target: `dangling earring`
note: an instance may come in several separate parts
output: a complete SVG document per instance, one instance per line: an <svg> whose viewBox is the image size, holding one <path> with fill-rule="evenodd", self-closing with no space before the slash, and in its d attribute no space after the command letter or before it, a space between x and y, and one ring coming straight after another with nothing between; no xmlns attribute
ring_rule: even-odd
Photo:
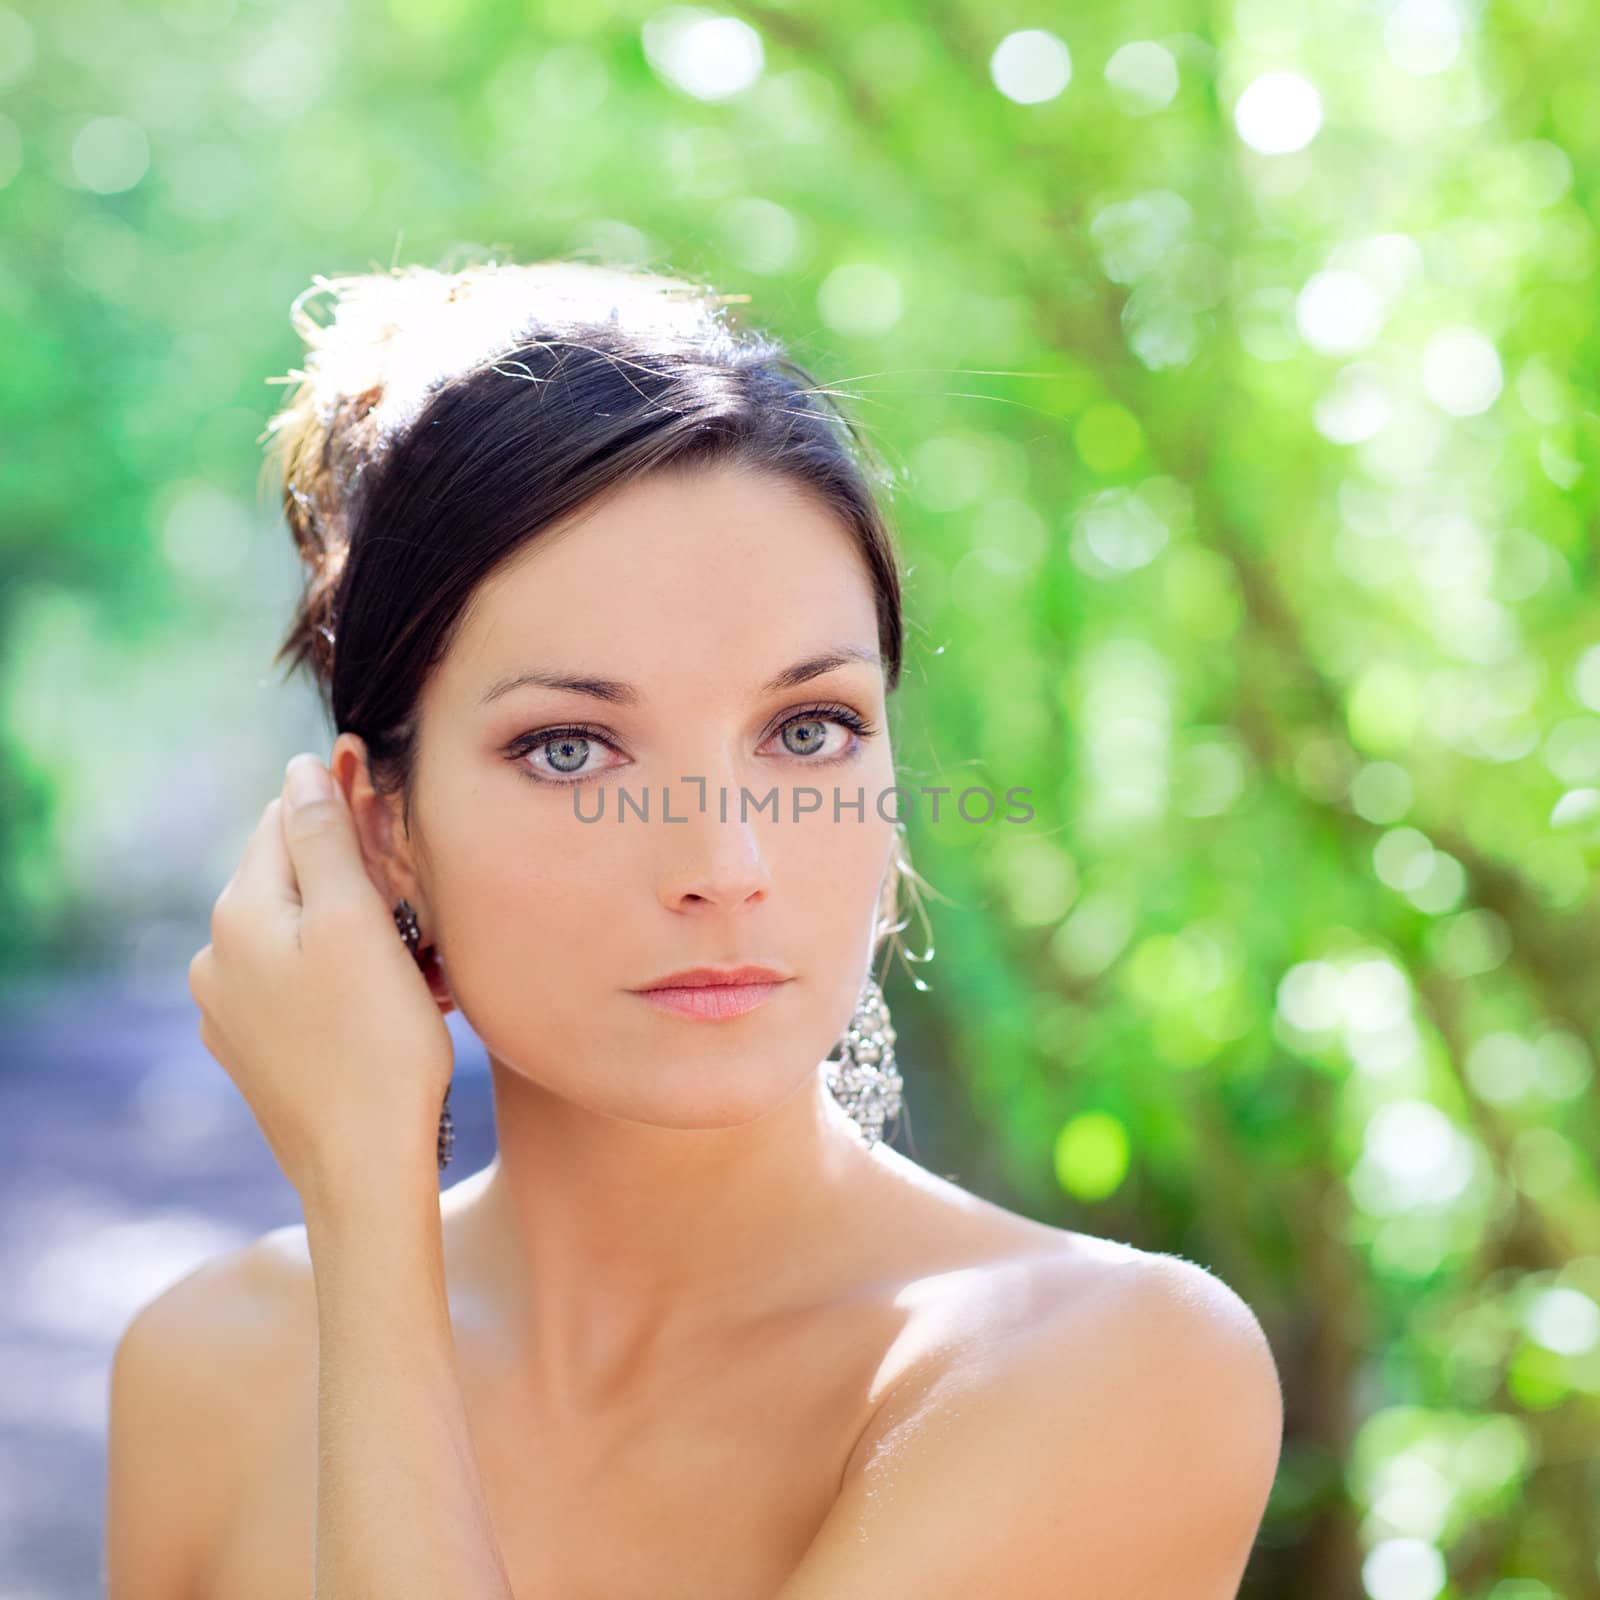
<svg viewBox="0 0 1600 1600"><path fill-rule="evenodd" d="M415 912L406 899L401 898L392 911L397 929L409 952L421 964L418 954L420 943L420 931ZM452 1085L447 1085L440 1117L437 1139L437 1164L440 1172L449 1164L453 1150L454 1138L453 1121L449 1105L450 1089Z"/></svg>
<svg viewBox="0 0 1600 1600"><path fill-rule="evenodd" d="M881 1139L885 1122L895 1119L901 1112L903 1081L895 1065L893 1047L896 1037L882 991L876 981L868 976L847 1031L825 1061L827 1086L844 1109L855 1121L869 1149Z"/></svg>

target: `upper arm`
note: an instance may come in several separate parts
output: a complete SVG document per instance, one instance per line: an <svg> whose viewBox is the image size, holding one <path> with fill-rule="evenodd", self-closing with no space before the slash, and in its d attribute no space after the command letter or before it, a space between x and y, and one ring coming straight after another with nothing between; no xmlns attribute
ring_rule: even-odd
<svg viewBox="0 0 1600 1600"><path fill-rule="evenodd" d="M255 1361L268 1327L267 1261L259 1240L206 1262L144 1305L126 1326L113 1355L109 1384L104 1562L107 1600L192 1600L241 1480L240 1465L252 1439L252 1413L259 1419L259 1396L252 1396Z"/></svg>
<svg viewBox="0 0 1600 1600"><path fill-rule="evenodd" d="M1146 1256L1105 1293L1062 1308L1018 1344L952 1365L883 1430L841 1494L778 1600L860 1600L890 1592L953 1600L985 1592L1035 1600L1234 1600L1277 1469L1283 1406L1276 1366L1256 1318L1234 1292L1202 1268L1172 1256Z"/></svg>

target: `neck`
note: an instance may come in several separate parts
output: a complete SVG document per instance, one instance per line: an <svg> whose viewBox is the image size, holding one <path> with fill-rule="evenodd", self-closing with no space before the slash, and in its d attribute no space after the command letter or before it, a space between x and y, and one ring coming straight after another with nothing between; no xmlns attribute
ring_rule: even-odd
<svg viewBox="0 0 1600 1600"><path fill-rule="evenodd" d="M815 1302L836 1282L894 1157L882 1145L869 1151L817 1072L777 1108L751 1123L729 1128L687 1130L632 1123L589 1111L499 1062L490 1054L499 1154L471 1183L485 1257L531 1382L563 1405L600 1404L627 1391L680 1352L753 1325L763 1314Z"/></svg>

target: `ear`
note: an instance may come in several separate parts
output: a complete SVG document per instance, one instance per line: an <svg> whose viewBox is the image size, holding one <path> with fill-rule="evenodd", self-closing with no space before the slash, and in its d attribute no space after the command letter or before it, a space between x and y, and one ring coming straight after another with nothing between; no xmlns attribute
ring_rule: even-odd
<svg viewBox="0 0 1600 1600"><path fill-rule="evenodd" d="M400 797L380 795L371 784L365 743L359 736L346 732L337 737L328 764L335 783L344 795L355 823L366 873L390 910L403 897L413 906L424 934L418 964L442 1015L456 1009L436 946L430 941L431 909L419 885L410 845L400 824Z"/></svg>
<svg viewBox="0 0 1600 1600"><path fill-rule="evenodd" d="M410 854L398 824L398 796L391 800L378 794L371 784L365 743L356 734L340 733L335 741L328 764L333 780L343 794L354 822L367 875L390 908L403 896L423 915Z"/></svg>
<svg viewBox="0 0 1600 1600"><path fill-rule="evenodd" d="M422 954L421 969L441 1014L447 1015L456 1008L451 991L440 960L437 946L425 947Z"/></svg>

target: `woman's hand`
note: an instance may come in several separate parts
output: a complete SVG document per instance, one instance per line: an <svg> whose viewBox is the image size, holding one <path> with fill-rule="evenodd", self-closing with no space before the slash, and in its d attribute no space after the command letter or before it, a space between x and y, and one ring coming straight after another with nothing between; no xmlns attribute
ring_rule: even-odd
<svg viewBox="0 0 1600 1600"><path fill-rule="evenodd" d="M435 1175L438 1120L453 1066L453 1044L438 1004L365 867L349 806L320 760L302 754L289 763L283 794L268 803L211 915L211 940L189 963L190 991L202 1013L199 1037L243 1093L283 1171L307 1206L335 1197L341 1185L383 1183L399 1165L423 1163Z"/></svg>

